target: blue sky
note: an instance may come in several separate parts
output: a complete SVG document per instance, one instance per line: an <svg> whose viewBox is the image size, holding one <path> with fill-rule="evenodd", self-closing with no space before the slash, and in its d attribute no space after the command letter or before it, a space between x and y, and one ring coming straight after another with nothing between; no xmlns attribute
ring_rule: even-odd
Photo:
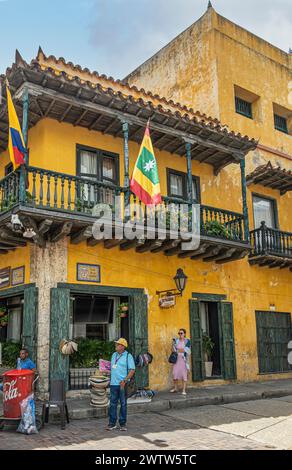
<svg viewBox="0 0 292 470"><path fill-rule="evenodd" d="M36 56L40 44L45 53L63 57L67 60L91 69L118 78L122 78L201 16L207 8L208 0L0 0L0 74L14 62L15 48L18 48L25 60L29 61ZM217 0L213 0L213 6L219 13L286 51L292 46L292 11L291 0Z"/></svg>

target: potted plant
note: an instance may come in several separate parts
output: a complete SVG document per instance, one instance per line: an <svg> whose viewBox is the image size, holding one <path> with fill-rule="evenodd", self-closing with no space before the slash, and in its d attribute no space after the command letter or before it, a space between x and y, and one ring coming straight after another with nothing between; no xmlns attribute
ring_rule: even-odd
<svg viewBox="0 0 292 470"><path fill-rule="evenodd" d="M212 355L213 350L215 345L210 336L203 332L202 338L203 344L203 349L205 360L205 369L206 377L212 377L213 362L211 361Z"/></svg>
<svg viewBox="0 0 292 470"><path fill-rule="evenodd" d="M122 318L126 318L128 316L128 312L129 306L128 308L128 303L121 303L118 307L118 313L121 319Z"/></svg>
<svg viewBox="0 0 292 470"><path fill-rule="evenodd" d="M0 319L6 315L6 308L5 306L1 306L0 309Z"/></svg>
<svg viewBox="0 0 292 470"><path fill-rule="evenodd" d="M7 326L8 322L8 314L4 315L1 319L0 317L0 326L3 327Z"/></svg>
<svg viewBox="0 0 292 470"><path fill-rule="evenodd" d="M206 235L216 237L224 238L228 238L228 231L225 225L216 220L211 220L213 221L208 221L206 222L204 227Z"/></svg>

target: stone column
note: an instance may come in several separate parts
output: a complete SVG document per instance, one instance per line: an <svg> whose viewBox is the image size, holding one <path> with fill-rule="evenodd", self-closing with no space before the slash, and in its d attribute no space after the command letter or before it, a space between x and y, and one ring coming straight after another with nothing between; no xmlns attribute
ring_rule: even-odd
<svg viewBox="0 0 292 470"><path fill-rule="evenodd" d="M47 242L46 248L41 248L34 244L31 246L30 277L30 282L35 283L38 290L38 314L37 337L37 367L40 377L39 385L41 393L47 393L49 385L49 368L50 346L50 302L51 288L57 287L58 282L67 282L68 250L68 240L65 238L57 243L51 243Z"/></svg>

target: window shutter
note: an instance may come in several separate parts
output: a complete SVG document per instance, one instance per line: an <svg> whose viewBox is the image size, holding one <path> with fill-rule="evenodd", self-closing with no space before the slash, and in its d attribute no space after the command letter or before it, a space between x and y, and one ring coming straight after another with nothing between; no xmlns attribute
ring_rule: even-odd
<svg viewBox="0 0 292 470"><path fill-rule="evenodd" d="M30 357L36 362L37 356L37 331L38 309L38 289L35 287L29 287L24 290L24 299L23 322L23 328L22 341L23 345L29 352Z"/></svg>
<svg viewBox="0 0 292 470"><path fill-rule="evenodd" d="M220 307L221 313L221 326L222 344L222 348L223 358L222 356L223 374L225 379L236 379L236 359L235 354L234 335L233 314L233 310L232 303L222 302Z"/></svg>
<svg viewBox="0 0 292 470"><path fill-rule="evenodd" d="M64 379L66 390L68 389L69 369L69 356L62 355L59 350L60 341L63 339L69 339L70 306L70 290L65 288L51 288L51 308L50 331L50 380Z"/></svg>
<svg viewBox="0 0 292 470"><path fill-rule="evenodd" d="M129 297L129 314L130 336L130 352L135 356L148 351L148 301L147 296L143 293L139 294L135 294ZM135 376L136 382L138 388L143 388L149 386L149 367L143 367L141 368L136 368L136 372Z"/></svg>
<svg viewBox="0 0 292 470"><path fill-rule="evenodd" d="M189 301L190 319L191 345L192 353L192 377L193 381L202 381L204 377L203 351L202 348L202 335L200 315L200 304L198 301L191 300Z"/></svg>

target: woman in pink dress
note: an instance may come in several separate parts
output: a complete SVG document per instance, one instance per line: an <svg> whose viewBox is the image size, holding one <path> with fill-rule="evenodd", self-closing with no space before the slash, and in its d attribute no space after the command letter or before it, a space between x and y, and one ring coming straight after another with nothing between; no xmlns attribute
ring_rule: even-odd
<svg viewBox="0 0 292 470"><path fill-rule="evenodd" d="M189 359L191 351L191 345L190 340L186 338L186 330L182 328L178 332L179 338L177 339L173 338L173 351L177 353L177 361L173 367L173 376L174 386L170 393L174 393L178 391L178 382L182 381L183 385L182 394L186 396L186 388L188 377L188 373L190 368L189 365Z"/></svg>

